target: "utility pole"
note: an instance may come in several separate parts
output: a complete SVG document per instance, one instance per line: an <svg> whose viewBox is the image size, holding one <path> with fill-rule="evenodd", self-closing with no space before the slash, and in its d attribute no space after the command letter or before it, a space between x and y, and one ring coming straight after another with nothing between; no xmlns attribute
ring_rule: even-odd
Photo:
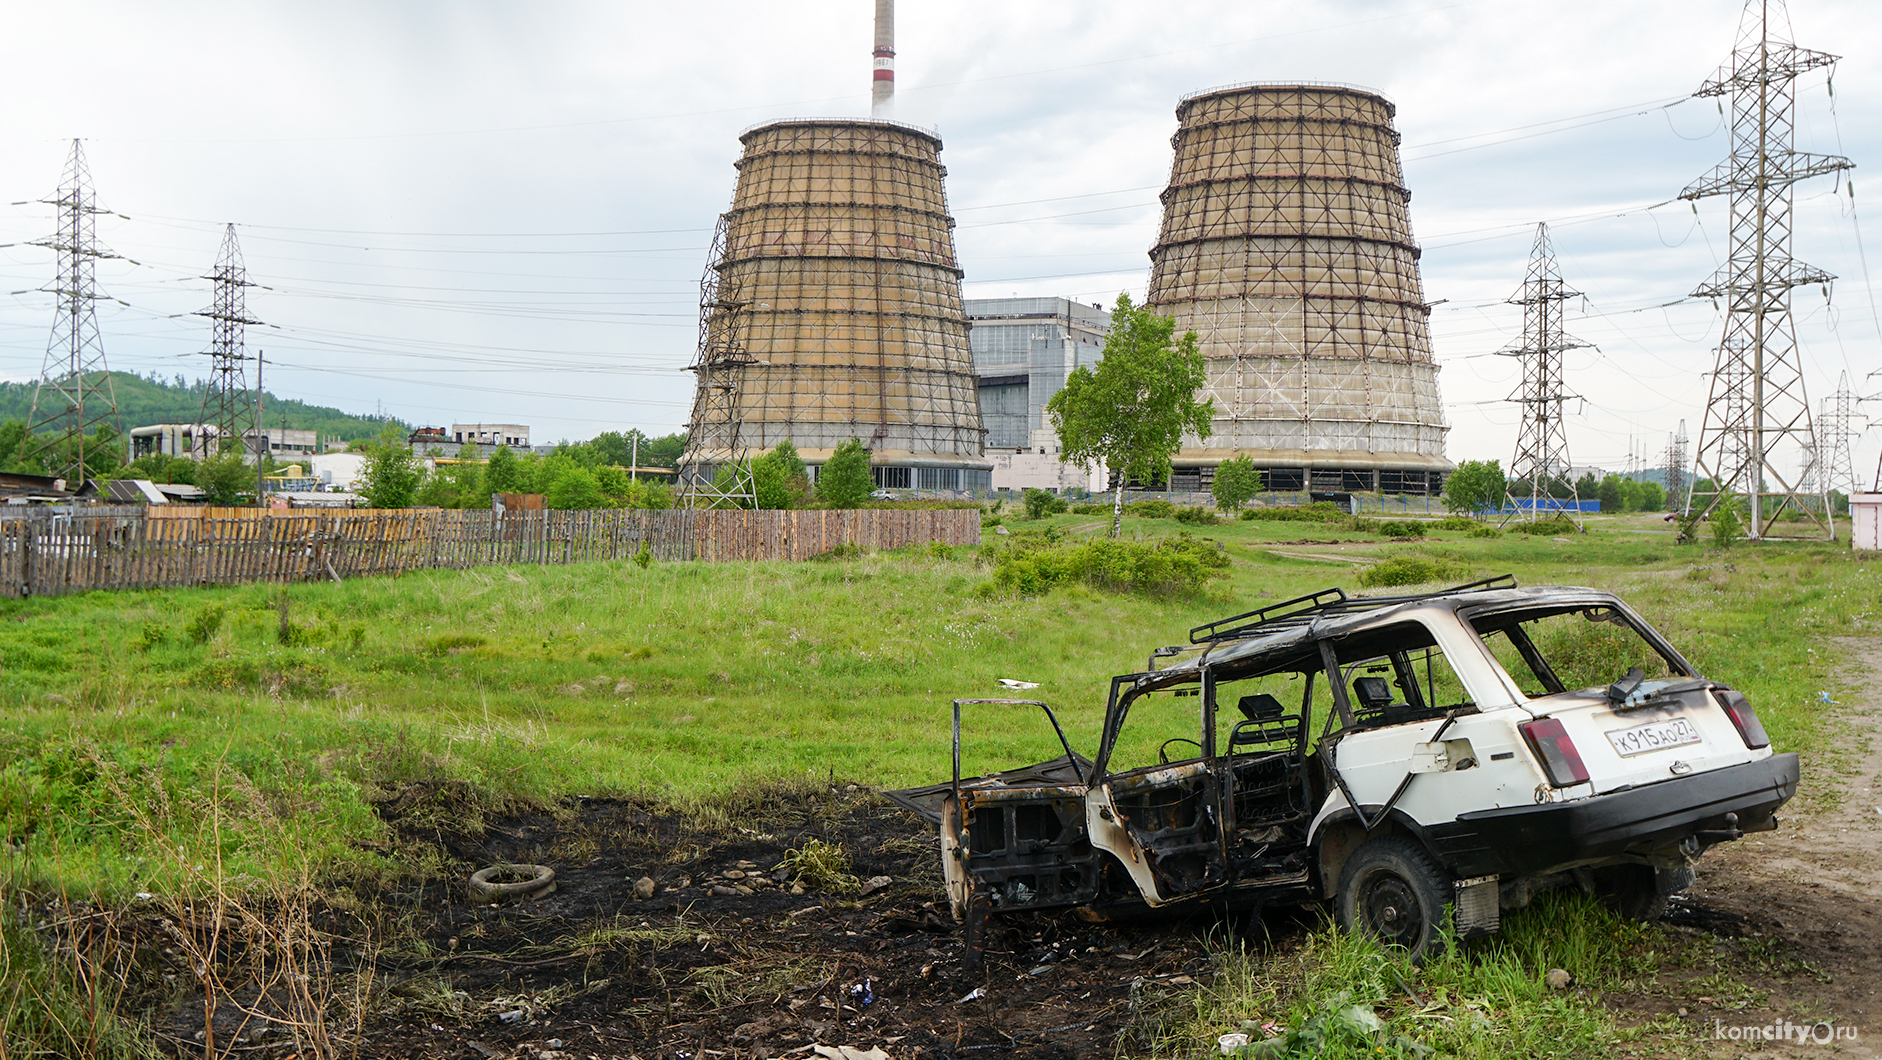
<svg viewBox="0 0 1882 1060"><path fill-rule="evenodd" d="M54 198L41 201L58 208L58 232L32 244L56 251L57 275L51 286L40 289L56 295L58 309L22 442L21 461L30 465L36 461L50 474L75 490L89 478L86 449L88 433L109 422L122 435L121 423L96 317L95 262L120 258L97 243L94 217L106 211L96 207L94 190L79 140L75 138L59 190Z"/></svg>
<svg viewBox="0 0 1882 1060"><path fill-rule="evenodd" d="M1802 511L1831 540L1836 535L1822 488L1804 490L1802 477L1783 465L1779 449L1818 449L1788 302L1791 287L1830 283L1831 274L1792 259L1791 187L1798 181L1851 168L1847 158L1794 151L1794 80L1806 71L1833 66L1836 57L1792 45L1784 0L1747 0L1731 62L1693 95L1730 99L1732 152L1728 160L1680 192L1689 201L1716 195L1729 196L1731 224L1728 262L1693 294L1725 301L1727 314L1696 453L1694 489L1686 507L1705 513L1738 495L1748 499L1747 537L1764 539L1787 507Z"/></svg>
<svg viewBox="0 0 1882 1060"><path fill-rule="evenodd" d="M214 426L218 437L213 452L226 452L234 446L246 451L250 432L258 432L257 405L251 403L246 380L245 326L260 323L246 315L244 289L254 285L247 280L233 224L227 226L214 269L206 278L215 282L213 306L196 314L212 321L211 366L198 426ZM213 455L206 438L202 456Z"/></svg>
<svg viewBox="0 0 1882 1060"><path fill-rule="evenodd" d="M1563 352L1590 345L1567 337L1562 326L1562 303L1581 294L1566 287L1559 273L1546 223L1539 223L1523 288L1507 302L1524 307L1524 334L1518 344L1498 352L1522 359L1523 381L1508 400L1522 404L1523 417L1507 481L1505 522L1517 516L1530 521L1538 518L1538 508L1551 498L1550 485L1558 477L1568 482L1574 521L1581 522L1578 494L1573 480L1563 417L1564 401L1577 397L1564 391ZM1528 504L1527 510L1516 502L1526 492Z"/></svg>

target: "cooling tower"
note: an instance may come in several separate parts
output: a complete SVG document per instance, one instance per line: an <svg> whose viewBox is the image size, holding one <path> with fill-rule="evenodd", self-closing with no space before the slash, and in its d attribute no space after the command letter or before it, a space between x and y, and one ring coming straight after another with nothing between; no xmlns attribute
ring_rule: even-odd
<svg viewBox="0 0 1882 1060"><path fill-rule="evenodd" d="M1177 108L1179 123L1147 302L1176 321L1176 334L1195 330L1207 364L1207 395L1216 402L1212 437L1186 439L1171 488L1206 487L1220 461L1245 454L1266 471L1269 489L1436 491L1451 463L1444 458L1445 425L1407 206L1391 102L1366 90L1327 84L1257 84L1215 90L1186 97Z"/></svg>
<svg viewBox="0 0 1882 1060"><path fill-rule="evenodd" d="M700 361L716 360L711 378L702 370L689 428L693 443L684 462L701 471L736 454L751 457L789 439L812 466L825 461L835 446L855 436L870 449L878 484L892 488L987 489L991 464L982 458L983 438L977 391L937 136L890 120L785 120L745 131L736 187L707 274ZM736 445L726 427L735 422Z"/></svg>

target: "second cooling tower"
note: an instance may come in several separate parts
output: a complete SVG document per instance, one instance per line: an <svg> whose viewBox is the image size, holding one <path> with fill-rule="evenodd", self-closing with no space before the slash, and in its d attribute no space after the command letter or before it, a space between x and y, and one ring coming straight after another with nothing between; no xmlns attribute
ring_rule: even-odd
<svg viewBox="0 0 1882 1060"><path fill-rule="evenodd" d="M1219 462L1245 454L1264 470L1270 490L1436 492L1452 464L1444 457L1445 424L1407 205L1391 102L1347 85L1256 83L1187 96L1179 106L1172 165L1147 302L1176 321L1176 333L1196 331L1207 366L1206 396L1215 399L1214 435L1204 441L1189 437L1177 459L1171 488L1206 488Z"/></svg>

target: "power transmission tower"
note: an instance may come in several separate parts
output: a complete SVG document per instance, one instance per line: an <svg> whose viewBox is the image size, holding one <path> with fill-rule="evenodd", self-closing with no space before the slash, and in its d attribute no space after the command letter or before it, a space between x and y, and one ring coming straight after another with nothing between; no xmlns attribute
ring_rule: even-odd
<svg viewBox="0 0 1882 1060"><path fill-rule="evenodd" d="M1684 507L1685 471L1688 455L1688 438L1686 424L1682 418L1677 431L1670 437L1665 459L1666 471L1666 493L1668 510L1672 510L1675 506Z"/></svg>
<svg viewBox="0 0 1882 1060"><path fill-rule="evenodd" d="M1780 448L1815 449L1816 443L1788 302L1791 287L1831 281L1830 274L1792 259L1791 187L1795 182L1851 167L1847 158L1794 151L1794 79L1808 71L1833 65L1836 57L1792 45L1784 0L1747 0L1731 64L1693 94L1700 97L1730 97L1732 153L1728 160L1680 192L1682 200L1728 195L1732 223L1727 265L1693 293L1726 301L1727 315L1696 454L1694 490L1687 503L1704 513L1736 496L1748 498L1747 537L1764 538L1787 507L1803 511L1829 539L1835 533L1820 486L1813 495L1802 488L1802 478L1781 464Z"/></svg>
<svg viewBox="0 0 1882 1060"><path fill-rule="evenodd" d="M95 262L121 257L97 244L94 217L106 211L97 208L89 169L84 160L80 143L76 138L56 198L41 201L59 208L58 232L32 244L53 249L57 256L57 276L50 287L40 288L56 295L58 309L22 444L21 460L36 463L74 490L91 475L87 462L100 454L87 452L88 434L108 422L121 436L117 405L96 318Z"/></svg>
<svg viewBox="0 0 1882 1060"><path fill-rule="evenodd" d="M1523 406L1523 418L1507 482L1506 507L1512 510L1505 520L1516 515L1533 521L1540 506L1558 507L1551 502L1550 485L1559 478L1567 483L1573 516L1580 523L1579 498L1572 476L1563 416L1564 401L1579 397L1564 392L1563 352L1589 345L1565 336L1562 324L1562 303L1581 294L1568 289L1560 276L1546 224L1538 224L1526 278L1520 291L1507 302L1524 307L1524 333L1521 343L1498 352L1523 359L1523 382L1509 399ZM1526 492L1529 506L1525 510L1516 500Z"/></svg>
<svg viewBox="0 0 1882 1060"><path fill-rule="evenodd" d="M745 459L740 440L743 412L740 390L748 367L757 363L746 349L741 332L747 301L741 300L736 283L726 283L721 272L729 217L729 213L719 217L702 282L698 356L691 368L698 376L686 452L680 463L682 503L691 508L719 508L756 507L755 486L749 460ZM718 471L731 468L724 482L718 481Z"/></svg>
<svg viewBox="0 0 1882 1060"><path fill-rule="evenodd" d="M252 434L259 443L260 435L256 400L248 388L246 376L245 327L262 322L249 318L245 309L245 289L254 285L246 277L234 227L231 223L226 229L214 269L207 278L216 284L213 306L196 314L212 321L211 367L198 424L215 428L215 442L202 438L202 457L233 450L248 451Z"/></svg>
<svg viewBox="0 0 1882 1060"><path fill-rule="evenodd" d="M1857 491L1850 443L1856 434L1851 425L1856 418L1857 395L1851 390L1849 376L1846 370L1839 374L1837 390L1821 403L1818 419L1820 444L1818 450L1821 461L1822 480L1821 485L1824 490L1842 490L1846 496Z"/></svg>

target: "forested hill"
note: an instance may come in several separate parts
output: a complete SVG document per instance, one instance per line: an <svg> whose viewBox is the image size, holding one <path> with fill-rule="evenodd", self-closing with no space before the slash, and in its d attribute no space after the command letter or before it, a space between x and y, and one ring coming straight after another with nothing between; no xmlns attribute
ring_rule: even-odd
<svg viewBox="0 0 1882 1060"><path fill-rule="evenodd" d="M195 422L201 414L205 380L186 380L180 376L171 381L114 371L111 375L123 431L150 424ZM285 416L287 428L319 431L323 439L334 436L350 441L376 436L385 421L371 416L350 415L333 408L313 405L263 392L263 426L280 427ZM26 419L31 411L37 382L0 384L0 422ZM388 418L402 427L409 427L395 418Z"/></svg>

